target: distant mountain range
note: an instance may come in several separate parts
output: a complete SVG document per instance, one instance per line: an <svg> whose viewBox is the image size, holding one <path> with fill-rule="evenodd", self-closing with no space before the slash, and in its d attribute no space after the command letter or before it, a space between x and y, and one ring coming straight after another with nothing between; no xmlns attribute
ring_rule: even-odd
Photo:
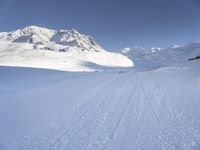
<svg viewBox="0 0 200 150"><path fill-rule="evenodd" d="M174 44L168 47L163 49L159 48L154 48L146 49L142 47L136 46L132 48L126 48L120 51L122 54L126 56L132 60L134 60L135 66L136 68L141 69L147 70L151 69L155 69L157 68L170 66L177 65L182 63L186 63L189 61L198 59L200 56L200 43L192 43L182 46L174 45Z"/></svg>

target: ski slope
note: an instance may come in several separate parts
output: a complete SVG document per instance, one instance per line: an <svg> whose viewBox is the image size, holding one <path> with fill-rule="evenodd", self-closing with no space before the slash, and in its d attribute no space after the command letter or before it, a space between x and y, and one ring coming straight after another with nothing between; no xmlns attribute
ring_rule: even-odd
<svg viewBox="0 0 200 150"><path fill-rule="evenodd" d="M102 149L113 150L159 150L163 149L170 150L200 150L200 72L199 68L200 64L198 60L192 62L171 67L167 67L145 72L137 71L110 71L87 73L83 73L63 72L48 70L24 68L0 67L0 150L98 150Z"/></svg>

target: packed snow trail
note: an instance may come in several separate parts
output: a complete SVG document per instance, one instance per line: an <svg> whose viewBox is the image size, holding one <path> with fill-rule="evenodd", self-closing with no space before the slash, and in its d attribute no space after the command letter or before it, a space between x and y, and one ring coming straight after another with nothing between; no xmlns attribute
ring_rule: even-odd
<svg viewBox="0 0 200 150"><path fill-rule="evenodd" d="M21 68L0 67L0 149L3 150L95 150L103 149L114 150L130 150L134 149L151 150L170 149L183 150L200 149L200 79L199 62L193 62L187 65L167 68L162 68L154 71L138 72L134 71L120 72L113 71L107 72L81 73L63 72L49 70Z"/></svg>

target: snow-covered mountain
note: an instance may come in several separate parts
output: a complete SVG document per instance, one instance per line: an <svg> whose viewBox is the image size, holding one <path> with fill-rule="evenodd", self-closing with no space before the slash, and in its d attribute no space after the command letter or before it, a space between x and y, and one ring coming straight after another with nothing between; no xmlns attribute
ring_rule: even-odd
<svg viewBox="0 0 200 150"><path fill-rule="evenodd" d="M146 49L142 47L136 46L132 48L126 48L121 51L122 54L133 60L134 60L135 66L136 68L145 69L153 69L161 67L165 67L179 64L188 62L191 59L200 56L200 43L190 43L190 44L182 46L172 45L168 47L163 49L159 48L154 48Z"/></svg>
<svg viewBox="0 0 200 150"><path fill-rule="evenodd" d="M92 37L81 34L74 29L70 30L60 30L58 31L41 27L34 26L30 26L25 28L10 32L4 32L0 33L0 65L13 66L33 67L40 68L45 68L62 70L71 71L93 71L100 68L111 67L129 67L133 66L133 62L126 57L118 53L112 53L105 50L92 39Z"/></svg>
<svg viewBox="0 0 200 150"><path fill-rule="evenodd" d="M46 68L73 71L90 71L95 70L103 66L103 70L107 67L131 66L134 64L128 58L118 53L111 53L106 51L102 48L91 38L81 34L74 30L64 30L58 31L32 26L17 31L6 33L0 33L0 65L8 65L6 66L0 66L0 150L114 150L200 150L200 100L200 61L192 61L200 58L200 44L194 43L184 46L179 46L173 45L165 49L156 48L146 49L141 47L127 48L121 52L135 61L135 68L140 68L140 71L134 69L105 71L95 72L66 72L37 68ZM38 67L36 68L6 67L9 66L17 66ZM158 68L150 71L148 70Z"/></svg>
<svg viewBox="0 0 200 150"><path fill-rule="evenodd" d="M14 31L13 32L5 33L0 34L0 38L6 40L19 43L28 43L35 44L35 47L42 49L62 51L67 51L71 48L76 48L83 51L104 51L102 47L97 44L92 38L92 37L81 34L74 29L70 30L61 30L57 31L45 28L35 26L31 26L25 28ZM62 49L63 46L63 50Z"/></svg>

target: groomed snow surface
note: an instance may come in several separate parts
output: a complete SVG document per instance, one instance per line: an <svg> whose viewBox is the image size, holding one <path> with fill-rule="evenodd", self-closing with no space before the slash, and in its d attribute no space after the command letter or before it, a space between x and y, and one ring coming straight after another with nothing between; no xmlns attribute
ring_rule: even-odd
<svg viewBox="0 0 200 150"><path fill-rule="evenodd" d="M170 67L161 68L156 70L143 72L137 71L110 71L86 73L61 72L57 71L37 69L8 67L0 67L0 150L98 150L102 149L115 150L159 150L163 149L170 150L200 150L200 72L199 68L200 64L198 60L187 63Z"/></svg>

